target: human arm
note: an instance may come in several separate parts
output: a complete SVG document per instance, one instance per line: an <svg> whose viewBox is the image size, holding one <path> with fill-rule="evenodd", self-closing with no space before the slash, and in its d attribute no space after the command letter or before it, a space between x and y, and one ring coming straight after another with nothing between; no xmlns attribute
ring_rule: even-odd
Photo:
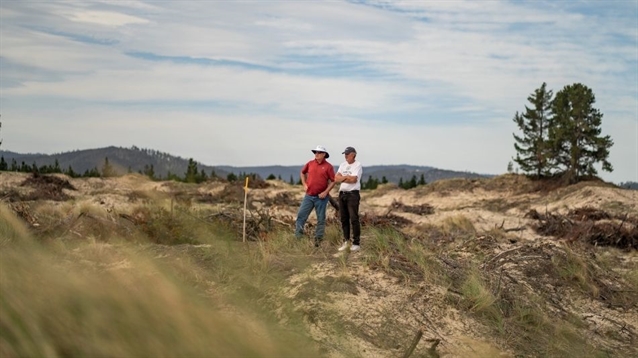
<svg viewBox="0 0 638 358"><path fill-rule="evenodd" d="M319 194L319 197L322 199L328 196L328 195L335 185L337 183L334 181L329 181L328 187L324 191Z"/></svg>
<svg viewBox="0 0 638 358"><path fill-rule="evenodd" d="M308 186L306 180L306 172L305 174L303 168L300 172L300 179L305 191L309 190L308 189Z"/></svg>
<svg viewBox="0 0 638 358"><path fill-rule="evenodd" d="M341 166L335 176L335 181L338 183L356 184L361 178L363 173L362 167L357 161L353 166L349 167L346 176L342 171Z"/></svg>
<svg viewBox="0 0 638 358"><path fill-rule="evenodd" d="M348 183L352 184L357 183L358 177L359 176L353 175L342 175L341 173L337 173L335 176L335 181L339 183Z"/></svg>
<svg viewBox="0 0 638 358"><path fill-rule="evenodd" d="M327 197L332 189L335 185L336 184L334 171L333 167L330 167L327 174L327 180L328 184L326 189L318 195L322 199L323 199Z"/></svg>

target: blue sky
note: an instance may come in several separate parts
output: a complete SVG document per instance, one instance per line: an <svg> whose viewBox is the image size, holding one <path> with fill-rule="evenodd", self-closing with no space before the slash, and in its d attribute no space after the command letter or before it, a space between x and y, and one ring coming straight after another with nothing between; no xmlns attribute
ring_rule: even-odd
<svg viewBox="0 0 638 358"><path fill-rule="evenodd" d="M614 173L599 172L606 181L638 181L638 1L128 1L1 1L0 6L0 100L2 149L26 153L51 153L111 146L150 148L214 165L301 165L312 158L310 150L320 143L329 149L333 164L339 164L345 146L356 146L363 165L410 164L494 174L504 173L514 153L512 133L518 131L511 118L528 105L527 97L544 82L556 93L565 86L582 82L596 94L596 106L603 114L602 135L610 135L614 141L610 157Z"/></svg>

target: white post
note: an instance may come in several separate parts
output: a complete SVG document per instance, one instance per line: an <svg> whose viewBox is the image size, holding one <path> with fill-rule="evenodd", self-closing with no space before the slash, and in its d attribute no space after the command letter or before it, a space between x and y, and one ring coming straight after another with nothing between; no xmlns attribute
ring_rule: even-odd
<svg viewBox="0 0 638 358"><path fill-rule="evenodd" d="M243 242L247 241L246 240L246 211L247 199L248 187L249 177L247 176L246 178L244 190L245 191L244 202L243 224Z"/></svg>

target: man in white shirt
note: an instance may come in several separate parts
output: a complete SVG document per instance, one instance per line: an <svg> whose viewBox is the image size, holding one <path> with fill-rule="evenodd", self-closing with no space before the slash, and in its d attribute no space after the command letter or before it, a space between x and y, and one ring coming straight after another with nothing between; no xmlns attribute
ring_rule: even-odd
<svg viewBox="0 0 638 358"><path fill-rule="evenodd" d="M342 228L344 236L344 244L337 250L343 251L350 247L350 252L360 250L360 236L361 230L359 218L359 208L360 198L361 180L363 173L362 165L356 158L357 153L354 147L347 147L342 154L345 154L345 161L340 165L335 177L335 182L340 183L339 196L339 209ZM352 228L352 245L350 246L350 234Z"/></svg>

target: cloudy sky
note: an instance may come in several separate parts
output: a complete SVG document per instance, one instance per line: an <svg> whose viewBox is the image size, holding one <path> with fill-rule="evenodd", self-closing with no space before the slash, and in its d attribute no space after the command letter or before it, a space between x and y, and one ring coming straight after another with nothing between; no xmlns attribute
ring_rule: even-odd
<svg viewBox="0 0 638 358"><path fill-rule="evenodd" d="M320 143L328 148L334 165L340 163L345 146L356 146L363 164L410 164L494 174L504 173L514 153L512 134L518 131L511 118L528 104L527 97L544 82L556 93L568 84L581 83L594 90L596 106L603 114L602 135L610 135L615 142L610 157L614 173L600 172L606 181L638 181L638 1L283 1L79 1L5 1L0 1L0 100L2 149L25 153L51 153L112 146L151 148L211 165L301 165L312 157L310 150Z"/></svg>

